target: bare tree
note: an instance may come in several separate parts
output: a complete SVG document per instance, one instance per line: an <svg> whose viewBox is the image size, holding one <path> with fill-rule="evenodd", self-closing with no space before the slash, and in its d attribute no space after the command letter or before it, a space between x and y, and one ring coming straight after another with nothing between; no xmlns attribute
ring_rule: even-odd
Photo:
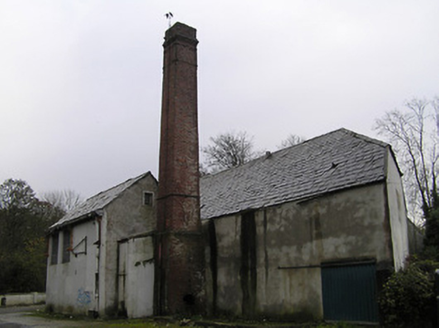
<svg viewBox="0 0 439 328"><path fill-rule="evenodd" d="M42 200L48 202L54 207L59 209L66 213L72 210L77 206L83 201L82 196L78 193L74 191L69 189L63 190L58 190L47 192L42 195Z"/></svg>
<svg viewBox="0 0 439 328"><path fill-rule="evenodd" d="M206 167L209 172L216 172L241 165L257 157L260 153L253 150L253 137L248 136L246 132L240 132L236 133L232 132L226 132L228 133L221 134L215 137L211 137L210 140L212 144L202 148L201 150L205 157L205 165L200 166L206 171Z"/></svg>
<svg viewBox="0 0 439 328"><path fill-rule="evenodd" d="M439 148L439 141L437 121L439 106L438 97L432 101L423 100L415 98L405 103L405 110L394 110L386 113L383 118L376 120L375 128L379 134L385 136L392 145L398 159L399 164L404 173L403 180L408 203L408 207L409 213L418 224L420 219L425 213L426 209L433 206L432 192L435 185L438 172Z"/></svg>
<svg viewBox="0 0 439 328"><path fill-rule="evenodd" d="M285 148L302 143L303 142L306 140L304 137L298 135L292 134L290 134L286 139L282 141L280 145L277 147L280 149Z"/></svg>

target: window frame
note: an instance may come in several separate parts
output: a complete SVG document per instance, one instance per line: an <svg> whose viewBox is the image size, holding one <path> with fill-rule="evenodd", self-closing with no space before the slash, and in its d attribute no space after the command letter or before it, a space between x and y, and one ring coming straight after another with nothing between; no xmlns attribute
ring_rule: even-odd
<svg viewBox="0 0 439 328"><path fill-rule="evenodd" d="M154 193L150 191L143 191L142 198L142 204L145 206L153 206L154 204ZM148 199L148 203L147 201Z"/></svg>

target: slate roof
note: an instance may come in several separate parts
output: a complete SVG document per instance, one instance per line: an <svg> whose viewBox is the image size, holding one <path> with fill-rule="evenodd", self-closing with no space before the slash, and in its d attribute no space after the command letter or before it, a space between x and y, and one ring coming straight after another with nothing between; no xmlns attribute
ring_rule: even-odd
<svg viewBox="0 0 439 328"><path fill-rule="evenodd" d="M326 193L347 188L368 184L384 180L386 173L385 163L389 144L352 132L343 128L291 147L277 151L268 156L264 156L238 167L203 177L200 182L201 198L201 218L206 219L228 215L249 209L255 209L313 197Z"/></svg>
<svg viewBox="0 0 439 328"><path fill-rule="evenodd" d="M49 228L49 231L56 229L68 224L82 220L87 218L94 213L101 211L114 200L120 196L123 192L140 180L149 175L153 176L149 171L137 177L130 179L107 190L99 193L91 197L85 201L54 224Z"/></svg>

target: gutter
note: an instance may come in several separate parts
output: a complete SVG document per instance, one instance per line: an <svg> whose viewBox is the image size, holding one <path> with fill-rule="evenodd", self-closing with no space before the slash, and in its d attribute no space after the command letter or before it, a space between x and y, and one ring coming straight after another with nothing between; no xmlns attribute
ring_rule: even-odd
<svg viewBox="0 0 439 328"><path fill-rule="evenodd" d="M96 218L97 217L102 217L104 212L101 208L98 210L94 211L69 220L61 223L56 223L49 227L48 231L48 235L49 234L66 226L75 224L76 223L88 220L92 220Z"/></svg>

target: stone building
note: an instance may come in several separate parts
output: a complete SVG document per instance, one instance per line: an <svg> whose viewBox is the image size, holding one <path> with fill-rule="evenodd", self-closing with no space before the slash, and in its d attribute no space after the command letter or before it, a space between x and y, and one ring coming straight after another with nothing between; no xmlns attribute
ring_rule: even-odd
<svg viewBox="0 0 439 328"><path fill-rule="evenodd" d="M131 304L129 315L134 316L152 315L153 311L153 287L151 286L150 295L136 294L136 286L128 285L134 281L140 284L153 285L154 277L154 269L152 263L152 253L148 253L148 249L152 247L152 233L156 228L155 196L157 192L157 180L148 172L100 193L90 198L51 227L49 233L49 252L47 272L46 305L57 312L110 316L126 311L125 303ZM140 313L135 306L139 302L143 307ZM138 253L139 243L143 245L140 255ZM143 280L137 278L139 272L144 275ZM130 298L124 296L129 294Z"/></svg>
<svg viewBox="0 0 439 328"><path fill-rule="evenodd" d="M159 185L150 172L90 198L76 210L51 227L48 266L47 303L57 311L138 317L154 314L182 314L207 313L249 317L304 318L368 322L378 322L376 295L385 278L392 272L401 268L408 253L407 218L400 173L393 153L389 145L345 129L340 129L294 146L271 153L238 167L198 179L197 62L195 29L177 22L166 32L165 41Z"/></svg>
<svg viewBox="0 0 439 328"><path fill-rule="evenodd" d="M239 167L203 177L201 181L201 216L203 225L204 241L207 313L239 316L306 317L368 322L377 322L376 294L386 276L402 267L408 252L407 221L400 173L389 145L344 129L341 129L264 156ZM126 314L132 318L153 314L155 205L150 196L157 192L156 180L148 173L92 197L79 208L51 227L48 273L47 301L56 311L87 313L91 311L104 315Z"/></svg>
<svg viewBox="0 0 439 328"><path fill-rule="evenodd" d="M378 311L376 301L377 291L390 273L403 267L408 251L407 222L405 203L399 169L389 145L344 129L340 129L291 147L272 153L241 166L201 178L201 215L208 240L206 254L207 289L210 311L214 313L249 316L296 317L308 317L350 321L378 322Z"/></svg>

